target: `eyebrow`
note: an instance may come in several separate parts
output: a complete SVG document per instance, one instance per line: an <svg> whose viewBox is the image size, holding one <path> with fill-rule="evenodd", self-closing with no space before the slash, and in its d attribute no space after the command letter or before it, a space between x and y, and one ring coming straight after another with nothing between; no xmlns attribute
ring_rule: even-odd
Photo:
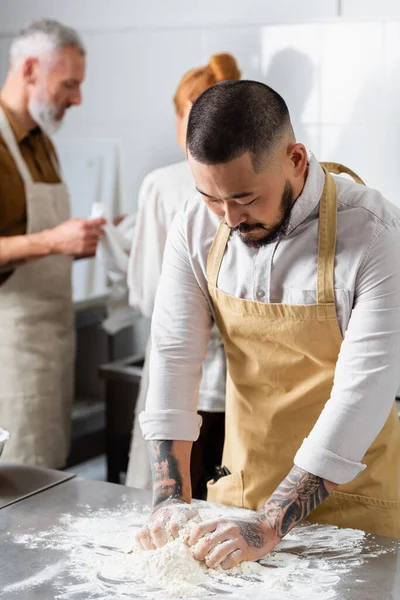
<svg viewBox="0 0 400 600"><path fill-rule="evenodd" d="M246 198L254 195L254 192L250 191L251 192L245 192L234 194L231 195L223 199L226 200L233 200L237 199ZM206 193L202 191L196 186L196 190L202 195L209 198L214 198L214 196L209 195Z"/></svg>

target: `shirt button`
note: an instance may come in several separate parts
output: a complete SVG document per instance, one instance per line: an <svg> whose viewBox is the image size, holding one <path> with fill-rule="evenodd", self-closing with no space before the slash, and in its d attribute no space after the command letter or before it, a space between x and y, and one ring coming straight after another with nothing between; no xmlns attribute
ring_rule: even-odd
<svg viewBox="0 0 400 600"><path fill-rule="evenodd" d="M265 295L265 294L264 290L260 289L256 291L256 297L259 299L263 298Z"/></svg>

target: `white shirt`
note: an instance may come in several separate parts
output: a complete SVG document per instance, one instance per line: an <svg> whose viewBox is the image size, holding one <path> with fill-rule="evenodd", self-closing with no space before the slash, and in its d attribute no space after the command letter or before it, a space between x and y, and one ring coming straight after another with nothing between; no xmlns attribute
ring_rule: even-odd
<svg viewBox="0 0 400 600"><path fill-rule="evenodd" d="M392 407L400 377L400 210L385 200L379 192L357 184L344 177L336 176L338 207L337 240L335 267L335 290L338 319L344 339L336 367L334 383L331 394L317 422L294 458L295 464L306 471L337 483L350 482L364 467L360 461L383 426ZM140 416L145 439L197 439L200 423L196 410L200 365L206 349L213 321L213 310L206 279L207 256L220 221L205 205L196 193L174 221L166 247L163 269L154 309L152 332L151 380L145 413ZM219 274L218 287L225 293L250 300L300 305L316 303L316 282L319 202L324 182L323 171L315 158L311 157L308 176L302 193L295 203L287 235L277 242L258 249L247 248L235 233L229 240Z"/></svg>
<svg viewBox="0 0 400 600"><path fill-rule="evenodd" d="M186 161L155 170L146 176L140 189L137 215L128 269L129 302L132 307L138 308L143 315L151 318L158 283L160 278L163 256L168 231L176 214L188 198L192 196L195 190L194 180L188 163ZM225 354L218 330L214 328L205 354L201 381L197 381L197 393L200 385L198 410L210 412L225 412L225 390L226 368Z"/></svg>

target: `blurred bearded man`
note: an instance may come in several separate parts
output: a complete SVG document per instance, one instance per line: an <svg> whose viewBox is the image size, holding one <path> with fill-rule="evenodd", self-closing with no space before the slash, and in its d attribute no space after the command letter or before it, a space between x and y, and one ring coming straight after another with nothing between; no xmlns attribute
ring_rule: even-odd
<svg viewBox="0 0 400 600"><path fill-rule="evenodd" d="M48 136L58 130L68 108L82 104L81 87L85 73L85 49L77 33L55 21L41 20L28 25L11 44L9 72L0 94L0 378L0 423L11 432L11 440L4 453L6 459L22 463L57 468L64 466L68 454L71 407L73 395L73 369L75 349L71 280L72 259L94 255L98 241L102 233L103 220L70 219L68 192L62 180L54 147Z"/></svg>

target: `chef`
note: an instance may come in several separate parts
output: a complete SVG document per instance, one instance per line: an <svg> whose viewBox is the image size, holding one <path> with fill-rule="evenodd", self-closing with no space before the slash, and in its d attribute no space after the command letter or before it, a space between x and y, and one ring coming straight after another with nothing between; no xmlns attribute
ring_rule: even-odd
<svg viewBox="0 0 400 600"><path fill-rule="evenodd" d="M255 514L241 519L217 519L194 526L188 539L195 557L210 566L232 567L245 560L255 560L267 554L298 523L304 519L400 538L400 427L395 403L400 353L400 211L374 190L368 188L348 169L335 164L321 164L295 139L286 103L274 90L261 83L242 81L217 84L199 97L190 114L187 133L188 157L199 195L188 202L171 229L153 315L149 394L141 424L153 461L153 515L137 539L144 550L165 544L166 521L174 534L191 514L190 450L201 425L196 409L200 368L214 320L219 326L227 356L226 436L221 477L209 483L208 500L255 510ZM356 181L331 173L348 172Z"/></svg>
<svg viewBox="0 0 400 600"><path fill-rule="evenodd" d="M81 103L81 87L85 70L85 50L76 32L54 21L43 20L29 24L11 44L9 71L0 96L0 421L12 434L4 452L4 458L22 463L51 467L63 467L68 453L71 405L73 396L74 335L74 316L71 291L71 266L73 258L94 255L104 220L70 219L67 188L62 181L56 153L48 136L59 128L68 108Z"/></svg>

